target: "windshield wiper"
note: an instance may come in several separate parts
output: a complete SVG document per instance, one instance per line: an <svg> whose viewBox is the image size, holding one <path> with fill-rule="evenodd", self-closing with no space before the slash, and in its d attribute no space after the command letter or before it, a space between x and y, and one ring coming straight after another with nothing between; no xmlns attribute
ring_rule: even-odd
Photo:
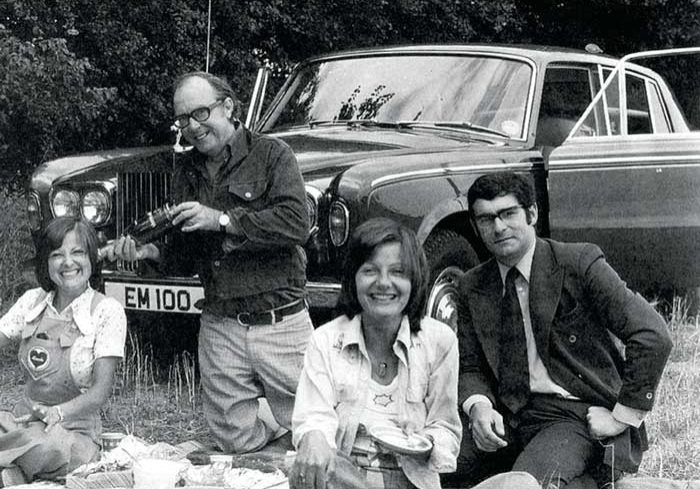
<svg viewBox="0 0 700 489"><path fill-rule="evenodd" d="M455 121L451 122L445 121L399 121L395 122L402 127L438 128L462 129L470 131L495 135L506 138L510 138L512 136L507 133L484 126L479 125L466 121Z"/></svg>
<svg viewBox="0 0 700 489"><path fill-rule="evenodd" d="M308 122L309 127L312 128L319 126L336 126L340 125L351 126L374 127L381 127L394 128L409 127L400 122L384 121L380 121L373 119L334 119L332 120L313 120Z"/></svg>

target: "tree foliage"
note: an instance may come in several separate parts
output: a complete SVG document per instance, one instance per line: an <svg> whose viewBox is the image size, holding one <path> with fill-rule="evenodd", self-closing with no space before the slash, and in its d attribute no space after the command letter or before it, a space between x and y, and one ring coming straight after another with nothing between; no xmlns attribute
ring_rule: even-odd
<svg viewBox="0 0 700 489"><path fill-rule="evenodd" d="M171 0L167 2L145 2L138 0L7 0L0 2L0 148L0 166L11 173L26 172L48 158L77 151L122 146L162 143L170 140L172 81L179 73L206 69L207 1L197 0ZM694 0L435 0L212 0L210 72L226 75L244 101L253 83L258 65L269 60L281 76L287 73L293 64L311 55L351 48L408 43L477 42L532 43L581 48L592 41L616 56L640 49L699 44L700 38L700 5Z"/></svg>

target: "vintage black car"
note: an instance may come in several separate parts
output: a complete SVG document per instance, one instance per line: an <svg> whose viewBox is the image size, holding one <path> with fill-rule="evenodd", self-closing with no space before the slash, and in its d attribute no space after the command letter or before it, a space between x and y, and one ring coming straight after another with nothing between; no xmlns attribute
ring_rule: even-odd
<svg viewBox="0 0 700 489"><path fill-rule="evenodd" d="M279 137L294 149L305 181L312 233L307 245L309 302L313 308L330 308L335 304L343 255L348 237L357 224L373 216L391 216L416 230L430 261L433 282L428 308L430 314L452 324L455 320L454 296L456 280L462 272L487 257L467 217L466 190L480 174L508 169L532 174L536 183L540 210L539 235L598 243L624 279L640 290L667 284L682 288L700 286L700 263L695 257L700 230L700 133L691 132L665 80L654 71L629 62L619 65L613 57L560 48L483 45L435 45L358 50L313 58L298 64L274 99L265 96L264 70L251 100L247 124L259 131ZM133 221L169 201L172 168L184 148L177 146L124 149L57 159L40 165L32 177L28 199L29 218L34 236L52 216L79 212L96 226L104 243L122 233ZM195 303L202 293L196 277L169 277L140 273L127 262L105 266L105 291L133 311L198 313Z"/></svg>

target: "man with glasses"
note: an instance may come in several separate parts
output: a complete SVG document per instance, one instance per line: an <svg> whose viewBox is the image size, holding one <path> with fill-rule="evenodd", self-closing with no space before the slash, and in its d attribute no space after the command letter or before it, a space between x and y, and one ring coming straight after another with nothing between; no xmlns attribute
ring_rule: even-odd
<svg viewBox="0 0 700 489"><path fill-rule="evenodd" d="M306 257L302 246L308 238L309 228L304 185L294 154L283 141L249 131L238 119L238 100L225 79L201 72L182 75L174 85L174 124L194 149L178 157L173 174L173 194L176 201L173 223L179 229L167 245L147 244L140 246L127 236L116 241L112 255L129 261L145 259L158 262L163 272L198 273L204 288L204 294L198 350L203 396L203 410L210 429L221 449L227 452L241 453L259 450L286 429L290 428L294 397L307 342L313 329L305 303ZM268 403L257 401L264 396Z"/></svg>
<svg viewBox="0 0 700 489"><path fill-rule="evenodd" d="M636 471L647 446L643 420L652 407L656 389L672 345L664 321L644 299L630 290L605 260L599 247L585 243L564 243L535 237L538 211L531 179L508 171L478 177L467 193L469 212L476 231L494 258L466 273L460 282L459 325L460 367L459 402L465 416L465 429L455 482L474 483L492 473L510 470L529 472L546 488L594 488L620 476L621 471Z"/></svg>

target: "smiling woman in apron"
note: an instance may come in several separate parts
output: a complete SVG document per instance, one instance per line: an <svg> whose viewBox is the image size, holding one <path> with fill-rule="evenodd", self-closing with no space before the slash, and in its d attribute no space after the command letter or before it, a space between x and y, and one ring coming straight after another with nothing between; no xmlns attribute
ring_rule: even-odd
<svg viewBox="0 0 700 489"><path fill-rule="evenodd" d="M13 412L0 411L0 487L38 479L51 479L64 475L77 466L99 457L101 424L99 411L111 393L116 367L123 356L126 331L126 319L122 306L115 300L104 296L93 289L100 277L97 236L92 226L78 217L61 217L54 220L48 225L39 242L36 263L36 274L41 287L27 291L0 320L0 350L19 340L18 358L24 373L26 385L24 398L15 406Z"/></svg>

